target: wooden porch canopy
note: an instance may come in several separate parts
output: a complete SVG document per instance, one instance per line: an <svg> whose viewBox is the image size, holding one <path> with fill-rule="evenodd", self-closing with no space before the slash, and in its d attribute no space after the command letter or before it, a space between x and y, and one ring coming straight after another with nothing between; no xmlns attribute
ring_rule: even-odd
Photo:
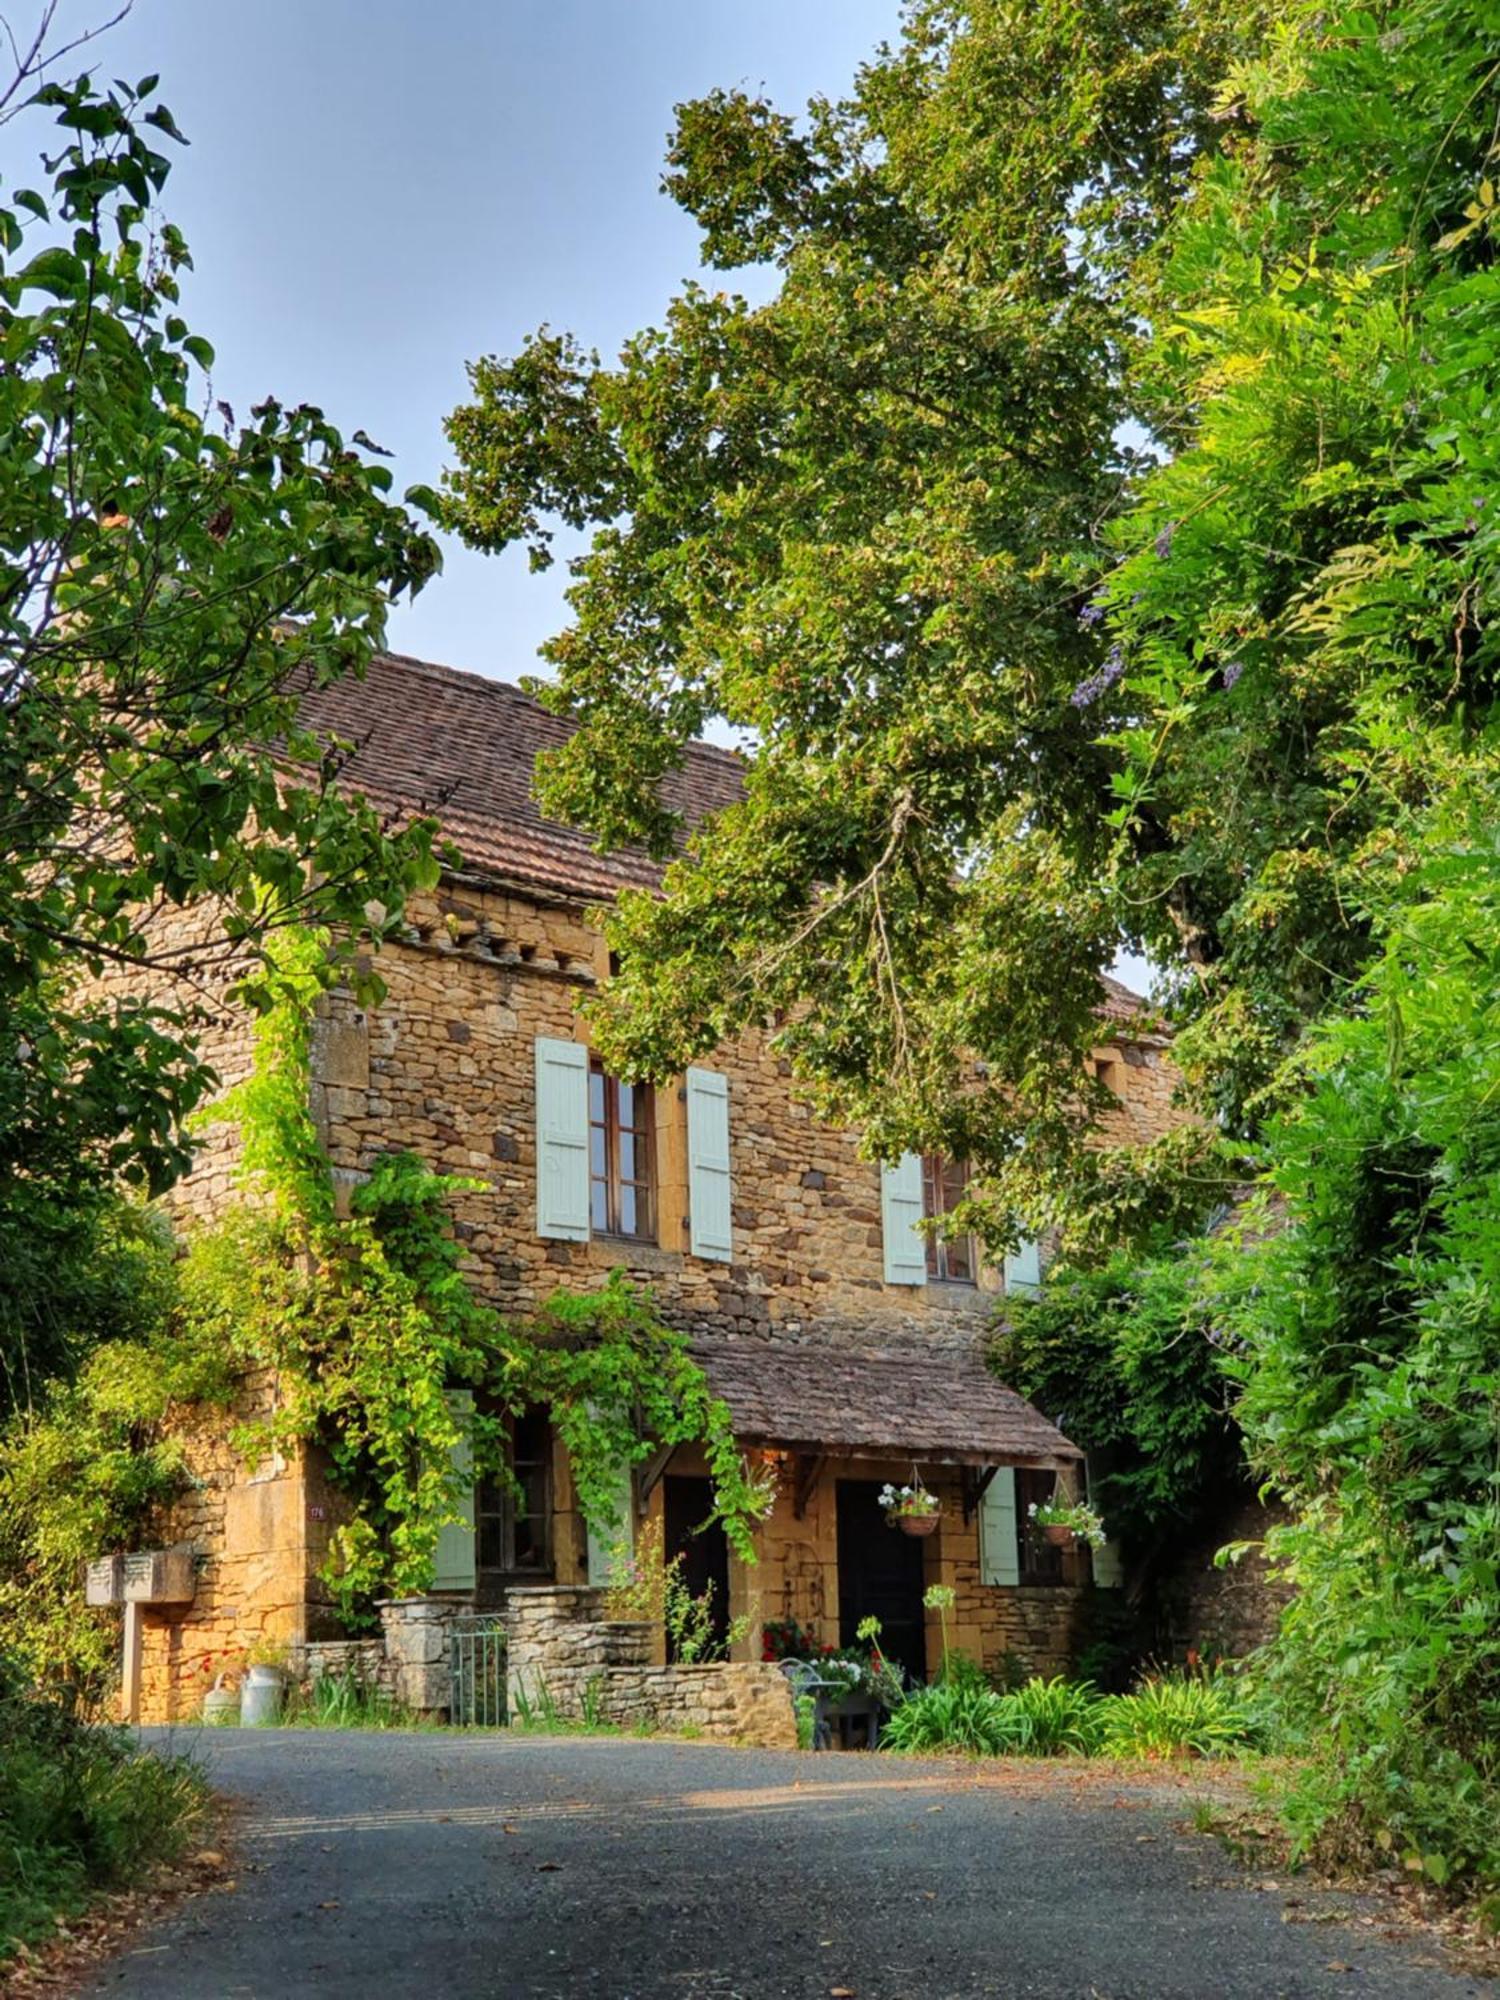
<svg viewBox="0 0 1500 2000"><path fill-rule="evenodd" d="M1063 1470L1080 1462L1084 1454L1023 1398L997 1380L976 1351L931 1349L863 1351L831 1345L798 1345L748 1338L741 1340L695 1340L692 1346L714 1392L729 1407L736 1435L743 1443L777 1447L806 1456L880 1459L992 1469L1001 1465Z"/></svg>

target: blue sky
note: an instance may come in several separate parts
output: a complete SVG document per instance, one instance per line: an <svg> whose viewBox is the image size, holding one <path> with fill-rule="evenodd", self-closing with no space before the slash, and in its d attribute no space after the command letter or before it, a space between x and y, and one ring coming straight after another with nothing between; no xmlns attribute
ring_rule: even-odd
<svg viewBox="0 0 1500 2000"><path fill-rule="evenodd" d="M136 0L131 16L86 52L101 70L135 79L152 70L191 146L179 153L162 207L186 231L195 259L186 314L217 349L214 389L238 409L267 394L319 403L349 432L360 425L394 453L397 483L434 482L443 462L442 419L465 392L464 362L484 352L510 353L541 322L572 331L607 355L640 326L657 322L672 292L698 270L696 229L658 189L674 104L718 85L763 86L786 108L845 91L860 61L899 30L898 0L303 0ZM536 668L535 647L565 621L563 563L534 578L520 553L489 559L449 546L444 574L391 621L396 648L508 679ZM63 0L58 21L76 28L107 15L111 0ZM5 155L39 145L37 121L19 119L2 136ZM18 30L40 1L15 9Z"/></svg>

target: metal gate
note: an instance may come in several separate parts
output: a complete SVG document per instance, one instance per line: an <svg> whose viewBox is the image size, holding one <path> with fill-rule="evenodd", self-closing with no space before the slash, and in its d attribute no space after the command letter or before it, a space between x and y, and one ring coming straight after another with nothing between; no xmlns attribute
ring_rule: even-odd
<svg viewBox="0 0 1500 2000"><path fill-rule="evenodd" d="M506 1671L506 1637L501 1613L466 1613L455 1616L451 1624L452 1722L456 1726L497 1727L507 1724Z"/></svg>

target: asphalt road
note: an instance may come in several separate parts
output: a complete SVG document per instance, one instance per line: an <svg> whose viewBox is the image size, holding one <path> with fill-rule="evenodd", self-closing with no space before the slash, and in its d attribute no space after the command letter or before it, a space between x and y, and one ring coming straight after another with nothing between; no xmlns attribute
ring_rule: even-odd
<svg viewBox="0 0 1500 2000"><path fill-rule="evenodd" d="M104 1970L89 1993L118 2000L372 2000L781 2000L971 2000L971 1996L1047 1996L1047 2000L1272 2000L1272 1995L1457 2000L1497 1989L1442 1969L1431 1952L1328 1915L1357 1905L1284 1881L1243 1876L1212 1839L1184 1831L1185 1801L1033 1771L983 1782L970 1770L866 1755L795 1756L646 1741L431 1733L220 1731L195 1739L217 1786L242 1804L234 1837L234 1885L189 1900Z"/></svg>

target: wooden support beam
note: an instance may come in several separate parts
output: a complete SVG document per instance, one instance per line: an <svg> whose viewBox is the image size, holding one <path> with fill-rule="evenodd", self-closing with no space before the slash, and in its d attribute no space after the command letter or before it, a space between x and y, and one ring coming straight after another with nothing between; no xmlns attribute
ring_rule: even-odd
<svg viewBox="0 0 1500 2000"><path fill-rule="evenodd" d="M793 1495L793 1507L795 1519L804 1519L808 1502L826 1461L825 1455L798 1453L795 1463Z"/></svg>
<svg viewBox="0 0 1500 2000"><path fill-rule="evenodd" d="M648 1511L651 1497L667 1468L677 1447L671 1444L661 1449L646 1463L637 1475L636 1505L638 1515L644 1518Z"/></svg>
<svg viewBox="0 0 1500 2000"><path fill-rule="evenodd" d="M986 1490L998 1471L998 1466L992 1465L981 1468L964 1467L961 1481L963 1500L963 1517L966 1525L978 1510Z"/></svg>

